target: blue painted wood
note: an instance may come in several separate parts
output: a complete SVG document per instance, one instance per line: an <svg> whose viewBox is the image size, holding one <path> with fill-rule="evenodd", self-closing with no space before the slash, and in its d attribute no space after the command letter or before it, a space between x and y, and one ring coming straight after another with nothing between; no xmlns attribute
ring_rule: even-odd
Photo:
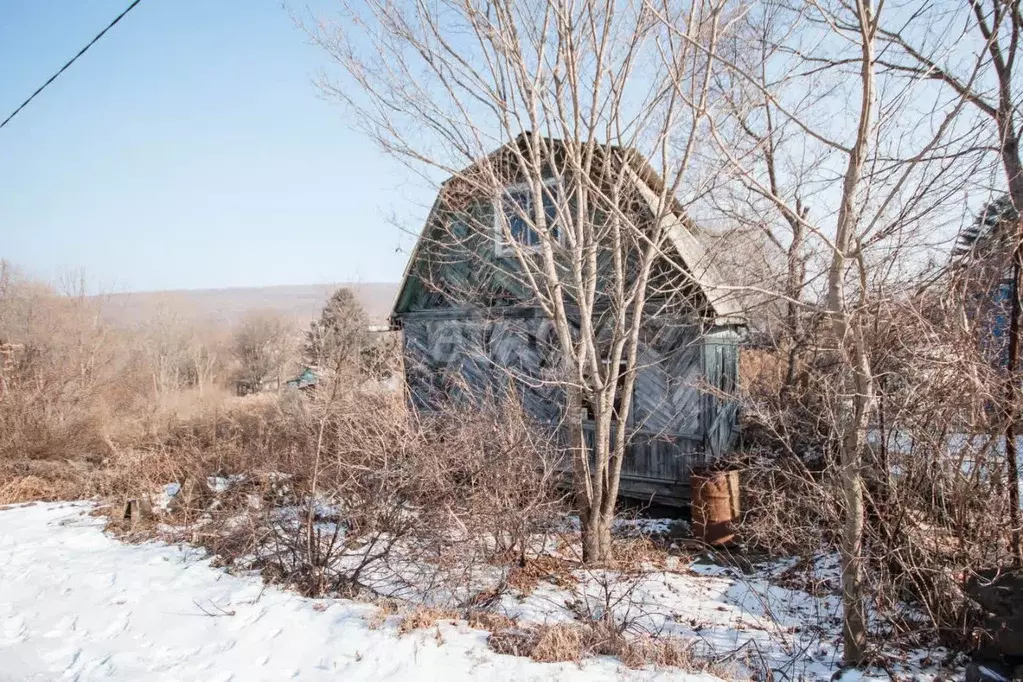
<svg viewBox="0 0 1023 682"><path fill-rule="evenodd" d="M392 317L402 329L405 367L410 403L418 409L440 410L449 402L499 401L514 393L529 414L541 423L558 424L564 413L564 392L558 387L556 341L551 321L545 320L530 288L523 280L516 260L499 247L495 229L493 197L477 196L458 189L459 176L451 179L435 204L409 267ZM623 477L636 481L656 481L675 486L687 486L691 470L729 451L736 439L738 409L733 400L714 394L723 388L734 391L738 359L738 335L734 328L705 328L708 319L722 320L706 289L678 270L661 263L652 275L651 292L674 291L672 298L651 300L651 309L656 309L642 331L630 424L631 443ZM636 225L655 217L639 186L629 188L622 205L636 211ZM596 309L607 309L611 301L600 293L607 282L599 281ZM692 253L666 239L665 252ZM611 253L600 250L597 260L610 264ZM509 182L515 182L515 168L510 166ZM593 220L604 219L595 209ZM637 260L627 255L627 266Z"/></svg>

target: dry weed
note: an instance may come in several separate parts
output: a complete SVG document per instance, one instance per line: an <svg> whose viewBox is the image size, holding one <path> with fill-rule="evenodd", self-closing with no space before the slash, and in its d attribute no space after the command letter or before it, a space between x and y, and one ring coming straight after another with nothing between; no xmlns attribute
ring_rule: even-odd
<svg viewBox="0 0 1023 682"><path fill-rule="evenodd" d="M615 655L629 668L639 668L649 665L680 668L689 671L698 671L706 668L707 664L696 657L693 650L694 646L692 642L676 637L658 637L652 638L623 639L620 648Z"/></svg>
<svg viewBox="0 0 1023 682"><path fill-rule="evenodd" d="M612 567L619 572L637 572L646 570L651 567L661 570L666 569L668 553L662 544L649 537L640 537L636 538L614 538Z"/></svg>
<svg viewBox="0 0 1023 682"><path fill-rule="evenodd" d="M367 625L371 630L376 630L382 627L390 614L381 609L378 608L370 617L366 619Z"/></svg>
<svg viewBox="0 0 1023 682"><path fill-rule="evenodd" d="M530 653L530 658L539 662L554 662L579 661L586 655L587 633L583 626L572 624L540 625L536 630L536 638L535 643Z"/></svg>
<svg viewBox="0 0 1023 682"><path fill-rule="evenodd" d="M535 647L537 637L534 631L527 629L508 628L506 629L493 631L487 640L488 647L499 654L524 657L530 657Z"/></svg>
<svg viewBox="0 0 1023 682"><path fill-rule="evenodd" d="M367 623L370 629L378 629L383 626L387 619L398 612L399 605L396 600L388 598L381 598L374 601L377 607L376 611L367 619Z"/></svg>
<svg viewBox="0 0 1023 682"><path fill-rule="evenodd" d="M452 610L432 607L418 607L403 615L398 625L398 634L406 634L415 630L429 628L443 620L457 621L460 617L458 613Z"/></svg>
<svg viewBox="0 0 1023 682"><path fill-rule="evenodd" d="M485 630L494 633L506 630L515 627L515 621L507 616L489 611L472 610L468 613L466 619L469 626L474 629Z"/></svg>
<svg viewBox="0 0 1023 682"><path fill-rule="evenodd" d="M516 566L509 571L507 578L507 585L523 595L529 595L541 581L545 581L563 589L570 589L580 582L573 574L574 563L562 558L548 555L542 555L527 560L523 566Z"/></svg>
<svg viewBox="0 0 1023 682"><path fill-rule="evenodd" d="M528 657L539 662L576 662L591 656L611 656L619 658L626 667L637 668L649 665L678 668L691 671L707 670L710 663L695 656L693 643L678 637L652 637L632 638L625 635L608 620L589 623L567 623L536 625L519 628L514 626L494 631L488 639L488 646L497 653Z"/></svg>

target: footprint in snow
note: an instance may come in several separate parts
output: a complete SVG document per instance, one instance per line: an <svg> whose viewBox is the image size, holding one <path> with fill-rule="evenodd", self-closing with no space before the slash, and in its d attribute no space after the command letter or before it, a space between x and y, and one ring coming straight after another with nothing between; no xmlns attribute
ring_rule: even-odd
<svg viewBox="0 0 1023 682"><path fill-rule="evenodd" d="M61 638L65 637L70 633L77 631L78 616L73 616L69 615L63 617L55 624L53 628L44 634L43 637L48 639Z"/></svg>
<svg viewBox="0 0 1023 682"><path fill-rule="evenodd" d="M27 640L27 626L24 620L21 616L14 616L6 621L0 631L0 646L9 646Z"/></svg>

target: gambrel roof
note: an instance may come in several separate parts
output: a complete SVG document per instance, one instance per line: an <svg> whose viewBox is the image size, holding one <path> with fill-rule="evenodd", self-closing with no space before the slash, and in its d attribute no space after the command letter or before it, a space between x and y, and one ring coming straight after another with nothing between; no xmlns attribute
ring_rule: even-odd
<svg viewBox="0 0 1023 682"><path fill-rule="evenodd" d="M624 163L626 178L634 187L644 206L654 216L660 215L660 226L676 253L679 261L706 303L705 310L715 324L725 325L744 324L744 318L740 304L733 288L727 286L698 235L699 230L688 217L674 195L666 199L672 204L669 211L659 211L664 185L663 180L636 150L604 145L600 151ZM476 167L477 163L445 181L431 209L422 232L407 263L391 314L392 321L408 312L409 290L415 278L415 269L423 251L423 245L431 228L439 220L443 207L441 200L446 190L452 183ZM530 133L523 133L510 143L492 152L487 158L491 160L513 145L525 146L529 141ZM562 142L547 138L543 141L549 149L556 150Z"/></svg>

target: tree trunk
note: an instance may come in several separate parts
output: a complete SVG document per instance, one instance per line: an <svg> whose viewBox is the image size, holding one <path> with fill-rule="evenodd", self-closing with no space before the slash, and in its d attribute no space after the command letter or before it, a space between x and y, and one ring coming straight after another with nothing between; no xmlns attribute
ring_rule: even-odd
<svg viewBox="0 0 1023 682"><path fill-rule="evenodd" d="M610 557L610 519L603 514L601 502L605 493L600 474L595 475L594 464L599 471L601 438L607 436L607 432L598 427L594 439L594 461L590 460L591 450L587 444L582 426L582 398L579 388L570 385L566 391L567 416L565 421L572 459L574 500L579 513L582 539L582 559L585 564L605 563Z"/></svg>
<svg viewBox="0 0 1023 682"><path fill-rule="evenodd" d="M862 343L854 342L851 350L853 373L851 403L847 410L848 420L844 424L841 447L841 478L846 509L841 554L843 605L843 659L849 665L859 665L865 662L867 641L867 621L863 590L864 561L862 544L865 521L863 478L863 453L864 438L869 422L874 390L872 373Z"/></svg>
<svg viewBox="0 0 1023 682"><path fill-rule="evenodd" d="M583 562L587 565L601 564L611 560L611 546L610 519L599 510L585 510L580 515L581 525Z"/></svg>
<svg viewBox="0 0 1023 682"><path fill-rule="evenodd" d="M862 541L864 526L864 499L862 469L862 446L873 402L873 379L860 324L847 298L846 284L848 260L857 259L860 266L859 294L861 301L867 286L862 253L856 249L857 193L873 127L872 116L875 97L873 37L875 25L871 5L857 4L861 35L861 107L856 142L850 149L844 181L828 278L827 305L836 346L843 362L842 392L835 405L840 438L840 472L845 508L841 557L843 604L843 659L848 666L864 664L866 651L866 622L863 589L863 566Z"/></svg>
<svg viewBox="0 0 1023 682"><path fill-rule="evenodd" d="M786 374L781 390L782 397L787 396L795 383L802 337L800 314L798 303L801 299L805 281L805 261L802 256L803 243L805 230L803 222L807 212L797 200L797 215L786 216L793 234L787 254L786 269L786 294L789 299L786 304L786 311L788 356Z"/></svg>
<svg viewBox="0 0 1023 682"><path fill-rule="evenodd" d="M1018 404L1018 379L1020 323L1023 312L1021 277L1023 273L1023 244L1018 236L1012 259L1012 283L1010 303L1011 309L1006 374L1006 408L1005 449L1009 482L1008 491L1011 532L1011 551L1016 569L1023 566L1023 551L1020 505L1018 458L1016 443L1015 424L1019 409ZM1023 220L1019 228L1023 234Z"/></svg>
<svg viewBox="0 0 1023 682"><path fill-rule="evenodd" d="M1018 380L1020 335L1020 325L1023 312L1021 277L1023 277L1023 219L1019 219L1012 257L1012 278L1010 304L1010 325L1006 364L1005 417L1004 445L1009 483L1008 487L1011 553L1016 568L1023 567L1023 549L1020 506L1018 454L1016 444L1015 422L1019 411ZM1018 214L1023 215L1023 163L1020 158L1020 142L1014 123L1008 77L1000 73L1000 105L997 118L1000 137L1002 141L1001 156L1008 183L1010 198Z"/></svg>
<svg viewBox="0 0 1023 682"><path fill-rule="evenodd" d="M846 506L846 519L841 550L842 593L843 603L843 659L846 664L859 665L864 661L866 648L866 618L863 597L863 579L862 538L864 525L862 480L858 471L858 457L843 461L842 475Z"/></svg>
<svg viewBox="0 0 1023 682"><path fill-rule="evenodd" d="M593 494L590 498L590 505L581 516L583 551L583 562L589 565L607 562L611 557L611 548L610 527L616 500L610 499L609 470L613 424L606 394L596 399L595 429L593 451L593 462L591 472Z"/></svg>

